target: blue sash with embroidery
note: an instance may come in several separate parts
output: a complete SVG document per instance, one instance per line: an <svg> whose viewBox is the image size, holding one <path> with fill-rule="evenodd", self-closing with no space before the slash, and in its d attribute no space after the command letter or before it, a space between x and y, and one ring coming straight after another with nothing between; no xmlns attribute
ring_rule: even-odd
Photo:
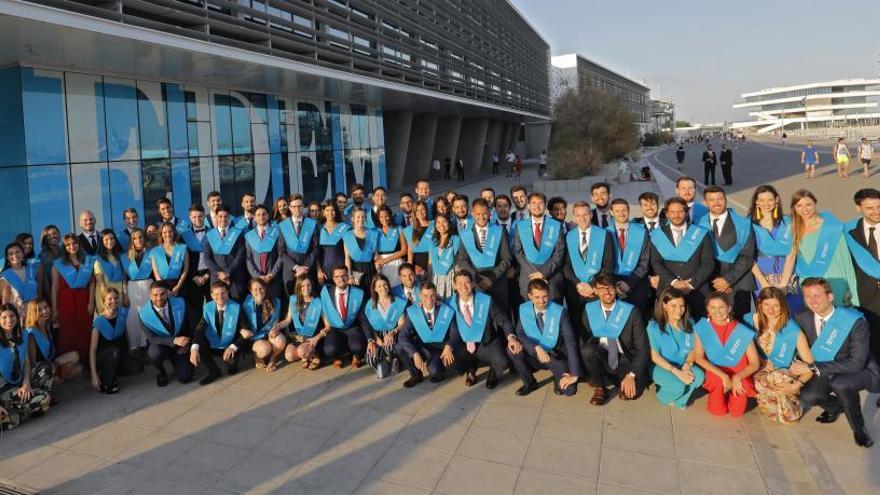
<svg viewBox="0 0 880 495"><path fill-rule="evenodd" d="M130 259L126 254L120 262L122 262L127 275L130 281L136 281L149 279L152 275L152 267L149 253L145 252L139 265L135 260Z"/></svg>
<svg viewBox="0 0 880 495"><path fill-rule="evenodd" d="M392 294L407 301L407 298L405 293L405 289L402 284L394 286L391 290ZM420 303L420 283L415 283L413 287L412 292L413 303Z"/></svg>
<svg viewBox="0 0 880 495"><path fill-rule="evenodd" d="M123 282L125 271L122 265L122 261L120 260L112 261L106 260L100 256L96 256L96 260L100 265L106 279L111 282Z"/></svg>
<svg viewBox="0 0 880 495"><path fill-rule="evenodd" d="M795 272L802 278L815 277L823 277L827 271L834 256L841 236L843 233L844 225L832 215L828 212L824 212L820 215L825 219L820 228L814 256L811 262L807 263L803 258L802 254L798 252Z"/></svg>
<svg viewBox="0 0 880 495"><path fill-rule="evenodd" d="M28 302L32 300L36 297L37 285L36 277L37 269L37 265L26 262L23 266L25 277L23 281L13 269L9 268L0 273L0 278L4 279L15 291L24 303Z"/></svg>
<svg viewBox="0 0 880 495"><path fill-rule="evenodd" d="M172 337L153 308L151 303L147 303L141 307L138 314L142 323L152 332L158 336L163 337ZM174 325L174 332L173 337L177 337L181 330L185 314L185 303L183 299L178 297L169 297L168 302Z"/></svg>
<svg viewBox="0 0 880 495"><path fill-rule="evenodd" d="M753 223L753 230L755 234L756 244L757 250L760 256L786 256L791 253L793 238L790 217L784 216L778 227L776 238L769 231L758 223Z"/></svg>
<svg viewBox="0 0 880 495"><path fill-rule="evenodd" d="M114 341L120 338L126 333L127 319L129 312L128 308L122 307L118 307L115 325L111 325L108 319L102 315L97 316L93 322L93 326L101 335L105 340Z"/></svg>
<svg viewBox="0 0 880 495"><path fill-rule="evenodd" d="M538 328L536 315L536 311L532 302L528 301L520 305L519 312L520 322L525 334L548 352L553 350L557 344L561 329L562 305L553 302L549 302L544 312L544 326L543 331Z"/></svg>
<svg viewBox="0 0 880 495"><path fill-rule="evenodd" d="M632 274L638 263L647 233L647 229L641 223L630 221L627 229L625 250L621 251L617 242L613 243L615 255L615 274L622 277L626 277ZM616 223L612 220L608 228L612 235L617 235Z"/></svg>
<svg viewBox="0 0 880 495"><path fill-rule="evenodd" d="M459 228L459 224L462 220L455 216L451 219L450 223L454 225L453 229L454 228L456 232L460 232L462 230L469 230L474 226L474 221L473 216L469 215L463 220L464 224L464 229Z"/></svg>
<svg viewBox="0 0 880 495"><path fill-rule="evenodd" d="M30 336L32 336L37 346L45 359L50 360L54 358L54 347L50 334L48 336L38 329L34 328L27 328L26 330Z"/></svg>
<svg viewBox="0 0 880 495"><path fill-rule="evenodd" d="M722 346L719 338L711 324L706 318L702 318L693 328L699 337L709 361L718 366L735 367L747 350L749 344L755 337L755 332L739 322L728 339L726 344Z"/></svg>
<svg viewBox="0 0 880 495"><path fill-rule="evenodd" d="M428 253L433 243L432 239L434 227L434 222L431 221L420 237L417 243L414 241L413 234L413 226L411 225L403 229L403 233L407 241L410 251L414 253Z"/></svg>
<svg viewBox="0 0 880 495"><path fill-rule="evenodd" d="M540 248L534 246L533 223L531 220L518 222L516 226L518 235L526 258L530 263L537 266L542 265L549 260L554 250L561 231L561 224L557 220L545 215L542 225Z"/></svg>
<svg viewBox="0 0 880 495"><path fill-rule="evenodd" d="M263 239L260 239L258 232L258 227L256 227L245 234L245 240L254 252L261 254L268 253L274 249L279 236L279 228L274 224L269 224L266 228Z"/></svg>
<svg viewBox="0 0 880 495"><path fill-rule="evenodd" d="M649 236L652 242L665 261L686 263L695 253L707 231L698 225L690 225L686 231L684 236L677 246L674 246L671 240L661 228L657 228L650 233Z"/></svg>
<svg viewBox="0 0 880 495"><path fill-rule="evenodd" d="M341 222L336 224L336 225L331 232L327 232L326 228L321 227L319 237L319 244L321 245L330 246L337 245L342 238L343 234L352 228L347 224Z"/></svg>
<svg viewBox="0 0 880 495"><path fill-rule="evenodd" d="M473 307L474 307L471 326L467 324L460 310L457 293L450 299L449 304L455 311L456 321L457 328L461 337L464 342L481 343L490 314L491 296L479 291L474 291L473 296Z"/></svg>
<svg viewBox="0 0 880 495"><path fill-rule="evenodd" d="M241 234L241 231L235 228L227 228L225 238L221 240L219 230L213 229L206 233L206 237L214 255L221 255L225 256L230 254L238 238Z"/></svg>
<svg viewBox="0 0 880 495"><path fill-rule="evenodd" d="M128 250L130 246L130 234L123 228L115 232L117 240L123 251L123 252Z"/></svg>
<svg viewBox="0 0 880 495"><path fill-rule="evenodd" d="M306 254L310 246L312 237L317 226L317 222L313 219L309 217L303 217L299 235L297 235L292 218L280 222L279 227L280 232L284 239L286 248L289 252L297 254Z"/></svg>
<svg viewBox="0 0 880 495"><path fill-rule="evenodd" d="M239 304L229 299L226 304L224 312L224 319L222 327L219 332L216 326L216 303L213 301L206 303L203 308L203 318L207 326L205 332L205 336L211 348L216 349L226 349L233 341L236 334L239 315L241 308Z"/></svg>
<svg viewBox="0 0 880 495"><path fill-rule="evenodd" d="M360 288L352 286L348 286L348 294L346 304L346 317L343 321L342 317L336 307L334 299L335 295L335 287L333 291L334 296L331 295L327 285L321 289L320 297L322 302L324 315L332 328L343 329L351 327L357 316L362 304L364 292Z"/></svg>
<svg viewBox="0 0 880 495"><path fill-rule="evenodd" d="M300 320L300 314L297 305L297 296L290 296L289 301L289 309L288 313L291 317L295 332L300 335L307 337L313 337L321 320L322 310L322 300L319 298L313 298L306 309L304 321Z"/></svg>
<svg viewBox="0 0 880 495"><path fill-rule="evenodd" d="M440 247L432 244L429 254L429 258L433 273L444 275L448 274L455 262L456 254L459 248L460 242L458 235L452 235L447 246L441 249Z"/></svg>
<svg viewBox="0 0 880 495"><path fill-rule="evenodd" d="M503 228L498 225L487 225L485 246L481 252L478 246L478 242L472 228L459 232L459 237L463 246L466 251L471 262L477 270L482 270L489 269L495 266L495 262L501 241Z"/></svg>
<svg viewBox="0 0 880 495"><path fill-rule="evenodd" d="M880 262L864 247L852 236L851 231L857 228L859 219L848 222L844 229L846 242L850 252L855 261L855 264L866 274L872 278L880 280Z"/></svg>
<svg viewBox="0 0 880 495"><path fill-rule="evenodd" d="M657 346L654 350L660 354L666 360L678 366L682 366L691 350L693 349L695 340L692 333L677 330L667 323L665 332L661 331L657 322L653 320L648 325L647 330L652 342L656 342Z"/></svg>
<svg viewBox="0 0 880 495"><path fill-rule="evenodd" d="M764 356L778 369L786 369L790 366L797 349L797 341L800 334L800 328L794 320L790 318L785 326L778 330L774 339L773 347L769 355ZM743 318L744 322L757 332L754 321L754 313L747 313ZM763 352L759 346L759 351Z"/></svg>
<svg viewBox="0 0 880 495"><path fill-rule="evenodd" d="M698 223L703 217L709 213L708 207L702 203L694 202L693 206L690 210L690 215L691 223L694 224Z"/></svg>
<svg viewBox="0 0 880 495"><path fill-rule="evenodd" d="M384 334L385 333L394 330L397 326L399 320L407 306L407 301L405 298L395 297L389 306L384 317L378 307L370 301L364 307L365 315L374 331Z"/></svg>
<svg viewBox="0 0 880 495"><path fill-rule="evenodd" d="M350 258L356 262L368 262L372 261L378 246L378 232L374 230L367 230L362 249L353 230L346 233L343 237L343 242Z"/></svg>
<svg viewBox="0 0 880 495"><path fill-rule="evenodd" d="M258 327L257 311L253 297L249 294L242 304L246 316L250 324L254 334L250 340L254 341L262 339L266 337L271 329L278 321L280 313L280 301L277 297L273 299L273 303L274 309L269 319L263 323L263 325Z"/></svg>
<svg viewBox="0 0 880 495"><path fill-rule="evenodd" d="M735 229L736 241L729 249L725 250L719 246L714 235L710 236L715 253L718 260L725 263L734 263L742 248L747 241L752 228L752 224L750 220L738 215L732 210L728 209L728 219L733 222ZM704 215L700 221L700 226L704 228L707 232L711 232L712 228L709 223L710 218L709 215Z"/></svg>
<svg viewBox="0 0 880 495"><path fill-rule="evenodd" d="M586 260L580 255L580 228L573 229L566 234L566 242L569 260L576 276L582 282L588 283L601 270L607 233L604 229L591 225L589 229L589 244L587 250Z"/></svg>
<svg viewBox="0 0 880 495"><path fill-rule="evenodd" d="M613 309L606 320L604 311L599 300L595 300L585 305L585 308L589 323L591 332L594 337L617 339L622 331L628 319L633 308L631 304L618 300L616 301Z"/></svg>
<svg viewBox="0 0 880 495"><path fill-rule="evenodd" d="M0 347L0 374L8 384L17 385L23 382L25 365L28 361L28 345L29 341L28 334L23 332L20 344L16 345L19 362L18 379L13 379L13 368L14 362L12 349L6 346Z"/></svg>
<svg viewBox="0 0 880 495"><path fill-rule="evenodd" d="M155 263L158 275L161 280L173 280L179 278L183 268L185 256L187 255L187 250L184 244L175 244L173 248L170 261L166 256L163 246L157 246L151 250L150 255L151 260Z"/></svg>
<svg viewBox="0 0 880 495"><path fill-rule="evenodd" d="M240 231L245 232L252 229L249 227L247 218L243 215L236 219L230 221L230 226ZM255 228L256 225L255 220L252 219L252 222Z"/></svg>
<svg viewBox="0 0 880 495"><path fill-rule="evenodd" d="M179 229L178 232L181 237L184 241L186 245L188 250L194 252L202 252L202 246L201 242L196 235L192 228L187 228L185 229Z"/></svg>
<svg viewBox="0 0 880 495"><path fill-rule="evenodd" d="M71 265L63 263L61 258L56 259L53 264L57 271L62 276L69 287L73 289L79 289L87 287L93 275L94 260L94 256L88 255L77 270Z"/></svg>
<svg viewBox="0 0 880 495"><path fill-rule="evenodd" d="M379 236L379 245L378 247L379 253L386 254L394 253L397 249L400 235L400 229L392 226L387 234L382 229L377 229Z"/></svg>
<svg viewBox="0 0 880 495"><path fill-rule="evenodd" d="M843 307L835 307L834 314L826 322L820 334L811 347L812 354L816 362L828 362L834 360L840 348L852 330L854 325L863 315L859 311Z"/></svg>
<svg viewBox="0 0 880 495"><path fill-rule="evenodd" d="M435 310L434 327L429 327L427 323L424 310L422 306L412 305L406 309L407 316L419 336L420 340L426 344L437 344L442 343L445 339L450 325L455 315L455 311L444 303L440 303Z"/></svg>

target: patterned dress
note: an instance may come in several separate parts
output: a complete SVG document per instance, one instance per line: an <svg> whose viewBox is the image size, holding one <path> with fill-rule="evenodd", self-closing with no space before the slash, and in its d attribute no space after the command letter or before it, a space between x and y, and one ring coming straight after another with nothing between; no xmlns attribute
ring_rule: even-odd
<svg viewBox="0 0 880 495"><path fill-rule="evenodd" d="M791 394L785 390L798 378L786 369L776 369L770 360L764 359L760 370L754 376L757 393L756 398L760 411L771 420L785 424L794 424L799 420L803 412L797 393ZM777 332L767 331L761 333L757 339L758 345L764 355L768 355L772 352Z"/></svg>

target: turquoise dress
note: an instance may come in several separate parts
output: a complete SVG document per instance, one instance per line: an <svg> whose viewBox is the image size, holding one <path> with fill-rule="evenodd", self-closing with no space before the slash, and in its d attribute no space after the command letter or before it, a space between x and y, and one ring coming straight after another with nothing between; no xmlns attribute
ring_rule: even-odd
<svg viewBox="0 0 880 495"><path fill-rule="evenodd" d="M824 276L831 286L835 304L843 306L859 306L860 303L856 283L856 277L851 256L842 234L839 239L833 256ZM798 247L798 257L803 257L804 261L811 262L814 258L821 228L803 237ZM805 276L799 273L802 283Z"/></svg>
<svg viewBox="0 0 880 495"><path fill-rule="evenodd" d="M657 352L671 364L678 368L683 365L687 356L693 349L695 341L695 334L676 330L667 324L665 332L661 331L657 322L651 321L647 327L647 331L651 349ZM694 365L690 369L694 376L694 380L689 384L685 384L672 373L655 365L652 372L652 377L657 389L657 397L660 402L665 405L673 404L681 409L685 408L691 395L703 384L705 377L703 370Z"/></svg>

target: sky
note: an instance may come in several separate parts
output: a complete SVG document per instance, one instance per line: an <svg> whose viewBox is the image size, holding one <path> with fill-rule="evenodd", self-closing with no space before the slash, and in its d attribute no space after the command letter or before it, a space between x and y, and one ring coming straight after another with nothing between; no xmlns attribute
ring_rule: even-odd
<svg viewBox="0 0 880 495"><path fill-rule="evenodd" d="M647 80L653 97L672 98L676 104L677 119L695 122L713 122L747 120L747 111L731 109L731 105L741 100L740 94L769 87L852 78L880 78L880 36L876 19L880 11L880 2L865 0L839 0L835 2L811 0L708 0L511 0L550 45L552 55L576 52L637 81Z"/></svg>

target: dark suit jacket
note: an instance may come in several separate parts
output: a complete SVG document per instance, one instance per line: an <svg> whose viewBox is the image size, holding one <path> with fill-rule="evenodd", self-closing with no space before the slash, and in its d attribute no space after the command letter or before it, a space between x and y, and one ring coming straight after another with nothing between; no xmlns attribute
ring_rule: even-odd
<svg viewBox="0 0 880 495"><path fill-rule="evenodd" d="M616 238L612 237L610 233L606 231L605 236L605 240L601 264L601 272L614 273L615 264L614 245ZM571 253L566 249L565 263L563 269L563 275L567 290L571 293L576 293L576 285L582 282L575 273L571 260L571 256L580 256L580 253Z"/></svg>
<svg viewBox="0 0 880 495"><path fill-rule="evenodd" d="M306 253L301 254L291 252L287 247L283 235L279 235L279 243L282 260L283 280L287 281L295 279L293 269L297 265L309 268L310 273L315 272L317 258L320 230L321 232L321 224L317 223L309 243L309 247ZM288 218L285 222L292 221Z"/></svg>
<svg viewBox="0 0 880 495"><path fill-rule="evenodd" d="M287 250L283 246L283 236L279 233L278 239L272 249L267 254L266 272L262 272L260 261L260 254L251 248L250 244L245 239L245 257L247 272L251 278L264 275L273 275L280 281L279 275L282 268L282 253ZM246 237L244 233L240 237Z"/></svg>
<svg viewBox="0 0 880 495"><path fill-rule="evenodd" d="M520 268L519 279L519 285L521 294L525 299L527 296L527 288L529 281L529 274L536 272L541 272L550 285L550 299L556 299L562 297L564 292L564 283L561 271L565 264L565 238L561 233L561 229L554 249L548 260L543 264L539 266L534 265L526 259L520 238L515 228L512 249L515 258ZM531 238L527 241L532 242Z"/></svg>
<svg viewBox="0 0 880 495"><path fill-rule="evenodd" d="M230 345L235 345L240 351L244 340L239 330L244 329L248 329L253 330L245 314L243 306L239 311L238 317L238 321L236 325L236 332ZM208 323L201 314L199 321L196 327L194 340L201 346L210 347L210 344L206 337L205 333L212 330L209 328ZM215 310L213 314L215 328L219 328L217 325L217 311Z"/></svg>
<svg viewBox="0 0 880 495"><path fill-rule="evenodd" d="M503 338L506 346L506 339L508 335L514 335L514 329L512 321L500 305L493 302L489 308L489 316L480 345L487 345L499 338ZM452 309L459 313L459 308L456 304ZM448 301L452 307L452 299Z"/></svg>
<svg viewBox="0 0 880 495"><path fill-rule="evenodd" d="M650 345L645 326L638 308L633 307L621 333L618 338L619 342L624 354L632 365L631 371L640 377L645 375L647 366L650 359ZM599 339L593 335L587 313L585 310L582 319L582 323L585 329L584 337L590 342L598 345Z"/></svg>
<svg viewBox="0 0 880 495"><path fill-rule="evenodd" d="M869 346L870 332L867 322L863 317L856 321L851 331L838 351L833 362L815 363L822 375L852 374L866 372L871 374L875 390L880 384L880 368L871 355ZM811 347L817 338L817 336L813 311L805 310L795 315L795 321L802 328ZM833 380L833 375L828 377Z"/></svg>
<svg viewBox="0 0 880 495"><path fill-rule="evenodd" d="M613 221L610 209L609 207L604 214L606 216L606 220L605 225L600 224L602 212L601 214L596 208L591 208L591 224L599 226L603 228L607 227Z"/></svg>
<svg viewBox="0 0 880 495"><path fill-rule="evenodd" d="M748 238L733 263L717 262L712 278L719 276L724 278L734 290L754 291L757 287L756 282L751 270L754 265L756 256L756 246L754 233L750 228ZM722 249L728 249L736 243L736 230L732 220L729 215L721 231L720 238L717 242ZM706 237L715 235L710 230ZM711 230L711 218L709 218L710 226Z"/></svg>
<svg viewBox="0 0 880 495"><path fill-rule="evenodd" d="M405 322L398 336L398 342L403 350L408 354L413 355L421 348L425 346L420 337L407 313L405 313ZM453 317L451 321L442 344L434 344L437 345L449 345L453 348L459 347L463 343L457 329L455 318ZM434 317L436 321L437 311L442 305L438 303L435 307Z"/></svg>
<svg viewBox="0 0 880 495"><path fill-rule="evenodd" d="M721 151L720 156L720 163L722 167L728 166L726 167L732 166L732 150L728 149Z"/></svg>
<svg viewBox="0 0 880 495"><path fill-rule="evenodd" d="M502 233L499 247L495 259L494 267L478 271L472 262L466 248L462 244L456 255L456 264L458 268L469 272L477 278L482 277L486 277L491 280L494 288L495 284L500 280L504 280L507 269L511 266L511 255L507 231L502 227L501 229ZM479 238L475 224L471 229L474 236L476 246L479 250Z"/></svg>
<svg viewBox="0 0 880 495"><path fill-rule="evenodd" d="M649 293L650 285L647 277L650 273L650 237L646 226L646 231L638 261L636 267L630 275L622 279L630 289L625 298L632 300L640 300L646 298ZM617 239L612 236L612 241L616 243Z"/></svg>
<svg viewBox="0 0 880 495"><path fill-rule="evenodd" d="M654 227L655 229L661 227L666 223L665 214L665 210L661 210L656 221L657 222ZM647 230L648 226L644 217L637 217L632 219L635 222L644 225Z"/></svg>
<svg viewBox="0 0 880 495"><path fill-rule="evenodd" d="M712 151L711 152L707 150L703 152L702 156L702 160L705 165L713 167L717 164L717 157L716 152Z"/></svg>
<svg viewBox="0 0 880 495"><path fill-rule="evenodd" d="M86 254L90 255L94 255L97 253L97 249L92 247L91 243L83 233L79 233L77 237L81 248ZM95 231L96 235L96 244L100 247L101 241L100 230L96 229Z"/></svg>
<svg viewBox="0 0 880 495"><path fill-rule="evenodd" d="M686 262L665 261L651 241L650 246L650 266L660 278L658 288L668 287L672 281L677 278L681 280L691 279L695 290L706 293L710 290L708 282L715 269L716 260L709 236L712 233L707 233L691 258ZM663 233L672 241L671 225L667 224L661 228Z"/></svg>
<svg viewBox="0 0 880 495"><path fill-rule="evenodd" d="M856 273L857 287L861 308L870 321L880 319L880 281L867 275L861 268L854 258L853 263ZM855 228L849 232L856 242L866 249L868 248L868 243L865 237L863 227L863 220L860 219Z"/></svg>
<svg viewBox="0 0 880 495"><path fill-rule="evenodd" d="M373 338L372 328L369 324L364 312L364 308L370 301L370 297L368 292L364 290L363 298L360 306L357 310L357 314L350 327L349 328L360 329L367 341ZM333 301L333 305L338 309L338 302L335 296L336 292L336 285L327 284L326 287ZM355 308L347 307L347 311L351 311ZM353 285L349 285L349 290L353 287L357 287ZM338 329L342 331L346 329Z"/></svg>
<svg viewBox="0 0 880 495"><path fill-rule="evenodd" d="M211 283L217 281L217 273L221 271L225 272L229 275L230 285L230 296L236 300L240 300L245 297L247 281L247 272L245 264L246 252L245 246L244 233L241 233L237 239L232 249L228 255L215 254L212 249L207 237L203 238L202 246L205 262L209 270L211 277Z"/></svg>
<svg viewBox="0 0 880 495"><path fill-rule="evenodd" d="M175 323L173 313L169 307L169 324L163 324L171 337L165 337L159 336L148 329L139 316L141 331L145 338L152 345L162 345L172 347L174 346L174 330ZM177 336L193 337L192 312L188 306L185 306L184 317L180 332ZM151 302L146 303L151 310L155 312ZM159 321L162 321L161 316L157 314Z"/></svg>
<svg viewBox="0 0 880 495"><path fill-rule="evenodd" d="M568 372L574 376L583 377L584 375L580 358L577 336L569 319L567 310L563 309L560 321L560 330L558 339L556 345L551 353L551 357L560 358L559 353L564 354L568 364ZM517 337L530 355L534 355L534 348L540 344L527 336L522 326L521 321L517 321L516 332Z"/></svg>

